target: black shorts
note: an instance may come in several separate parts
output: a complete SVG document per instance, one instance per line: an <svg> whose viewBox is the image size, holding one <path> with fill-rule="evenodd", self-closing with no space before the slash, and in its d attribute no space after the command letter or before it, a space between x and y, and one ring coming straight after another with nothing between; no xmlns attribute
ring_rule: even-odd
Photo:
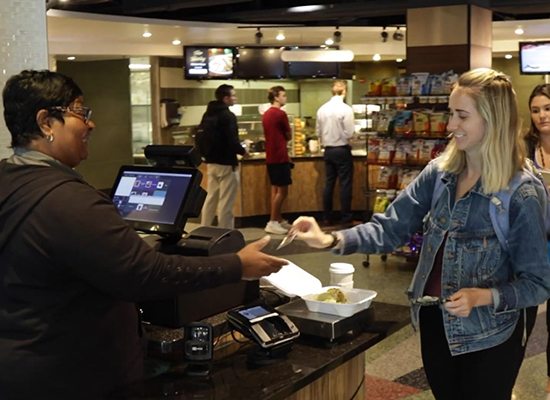
<svg viewBox="0 0 550 400"><path fill-rule="evenodd" d="M267 164L267 169L270 181L272 186L287 186L292 184L291 173L291 169L290 162L284 162L286 163Z"/></svg>

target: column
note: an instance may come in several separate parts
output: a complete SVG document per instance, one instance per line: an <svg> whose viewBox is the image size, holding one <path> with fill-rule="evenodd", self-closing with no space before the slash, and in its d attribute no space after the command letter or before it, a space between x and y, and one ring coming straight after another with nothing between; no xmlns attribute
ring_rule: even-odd
<svg viewBox="0 0 550 400"><path fill-rule="evenodd" d="M407 73L425 72L440 74L452 69L459 74L471 69L482 67L491 67L492 55L492 11L483 6L489 7L489 0L449 0L445 6L431 6L438 2L431 0L410 0L407 12Z"/></svg>
<svg viewBox="0 0 550 400"><path fill-rule="evenodd" d="M48 69L48 49L46 19L46 2L42 0L1 0L0 21L0 88L3 88L8 78L24 69ZM3 103L0 101L0 160L13 154L9 148L11 137L5 125L3 114Z"/></svg>

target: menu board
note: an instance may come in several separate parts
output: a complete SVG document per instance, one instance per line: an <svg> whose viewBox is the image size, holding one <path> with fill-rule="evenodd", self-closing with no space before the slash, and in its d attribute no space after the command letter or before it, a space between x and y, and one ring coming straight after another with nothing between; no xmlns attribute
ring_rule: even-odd
<svg viewBox="0 0 550 400"><path fill-rule="evenodd" d="M234 48L193 47L184 47L185 71L185 79L231 79L234 75Z"/></svg>

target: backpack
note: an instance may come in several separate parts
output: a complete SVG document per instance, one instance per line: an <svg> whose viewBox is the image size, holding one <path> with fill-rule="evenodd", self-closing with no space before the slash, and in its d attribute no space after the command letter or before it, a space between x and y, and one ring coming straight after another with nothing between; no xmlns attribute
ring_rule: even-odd
<svg viewBox="0 0 550 400"><path fill-rule="evenodd" d="M508 243L507 241L510 229L509 216L509 209L511 198L516 189L522 184L526 182L534 183L545 221L546 232L550 234L550 205L548 188L540 173L537 172L530 161L525 167L514 176L507 189L502 190L492 195L490 202L489 211L491 222L503 251L508 251ZM431 210L433 210L445 187L444 183L441 179L443 172L439 171L437 175L431 205Z"/></svg>
<svg viewBox="0 0 550 400"><path fill-rule="evenodd" d="M195 130L195 146L202 160L206 162L215 152L218 139L218 115L213 115L205 114L202 119L200 124Z"/></svg>

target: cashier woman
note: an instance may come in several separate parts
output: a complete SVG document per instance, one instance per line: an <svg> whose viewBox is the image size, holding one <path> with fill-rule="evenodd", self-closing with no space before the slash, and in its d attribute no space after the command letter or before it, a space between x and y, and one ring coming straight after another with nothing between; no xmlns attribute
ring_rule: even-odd
<svg viewBox="0 0 550 400"><path fill-rule="evenodd" d="M384 214L375 214L369 223L332 234L323 233L313 218L302 217L295 221L291 232L295 232L312 247L333 247L336 254L367 253L388 253L407 242L422 226L424 218L430 212L424 227L424 239L419 261L409 292L413 327L420 328L422 357L425 371L434 396L439 400L464 400L468 399L500 400L509 399L525 353L525 345L528 333L523 309L543 303L550 297L550 270L542 205L546 208L547 199L542 186L533 180L524 181L512 192L508 213L510 227L505 249L498 240L489 215L494 193L507 189L513 177L529 165L526 161L515 92L509 79L503 74L490 69L478 69L462 74L449 99L450 119L447 129L454 135L445 153L428 165L414 182L392 203ZM436 179L440 179L445 187L439 198L433 199Z"/></svg>
<svg viewBox="0 0 550 400"><path fill-rule="evenodd" d="M95 127L91 119L91 110L85 106L82 92L71 78L49 71L24 71L8 80L3 91L4 117L11 136L14 155L0 162L0 399L92 399L107 398L109 393L142 376L143 337L135 301L172 296L182 292L200 290L238 281L243 278L254 279L279 270L286 261L259 252L268 243L268 237L247 246L238 253L211 257L186 257L160 254L148 246L123 220L109 198L88 185L73 168L88 157L88 144Z"/></svg>

